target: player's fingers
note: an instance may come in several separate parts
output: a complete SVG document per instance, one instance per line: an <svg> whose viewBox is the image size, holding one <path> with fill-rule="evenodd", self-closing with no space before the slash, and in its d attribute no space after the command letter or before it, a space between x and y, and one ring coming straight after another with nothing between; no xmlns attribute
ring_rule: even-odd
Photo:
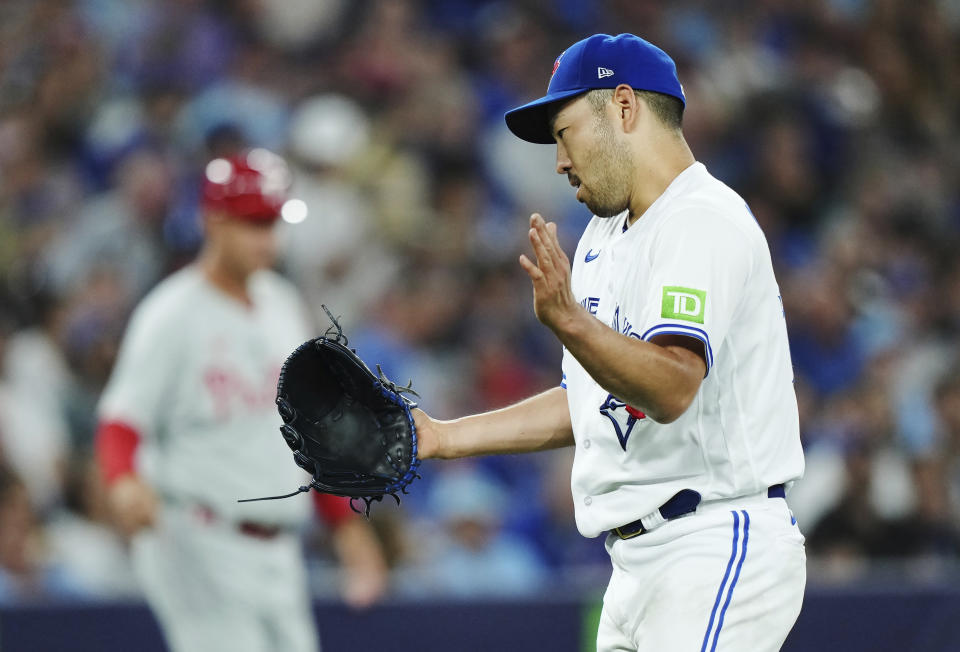
<svg viewBox="0 0 960 652"><path fill-rule="evenodd" d="M132 536L142 529L150 524L150 519L148 510L142 504L131 504L123 509L117 516L117 522L122 532L127 536Z"/></svg>
<svg viewBox="0 0 960 652"><path fill-rule="evenodd" d="M557 226L555 222L543 222L541 219L541 225L538 231L545 246L545 250L549 253L553 267L558 268L569 267L569 263L559 242Z"/></svg>
<svg viewBox="0 0 960 652"><path fill-rule="evenodd" d="M556 260L559 267L569 269L570 265L568 257L559 243L558 230L557 224L551 221L548 225L548 229L550 233Z"/></svg>
<svg viewBox="0 0 960 652"><path fill-rule="evenodd" d="M546 235L543 231L545 223L542 217L539 213L533 213L530 217L530 228L528 233L528 237L536 255L538 265L545 256L547 250L542 246Z"/></svg>
<svg viewBox="0 0 960 652"><path fill-rule="evenodd" d="M569 268L569 263L559 243L556 224L552 222L548 223L543 221L539 215L535 214L534 226L530 231L536 231L542 248L537 252L538 263L542 269L553 271L558 269Z"/></svg>
<svg viewBox="0 0 960 652"><path fill-rule="evenodd" d="M138 482L131 485L126 497L127 501L122 510L124 528L130 536L145 528L151 527L155 525L158 508L156 496L147 486Z"/></svg>
<svg viewBox="0 0 960 652"><path fill-rule="evenodd" d="M544 220L540 214L534 213L531 218L531 228L536 230L545 244L549 249L552 245L552 240L548 226L548 223Z"/></svg>
<svg viewBox="0 0 960 652"><path fill-rule="evenodd" d="M549 250L554 261L555 266L561 266L565 260L565 255L560 245L557 233L557 226L555 222L550 222L545 224L544 230L546 237L546 242Z"/></svg>
<svg viewBox="0 0 960 652"><path fill-rule="evenodd" d="M553 256L552 252L548 249L541 234L539 229L534 228L529 231L530 240L534 250L537 259L537 263L541 270L545 272L549 272L554 268Z"/></svg>
<svg viewBox="0 0 960 652"><path fill-rule="evenodd" d="M144 506L142 518L143 525L146 527L153 527L156 523L157 519L158 507L155 501L151 498L148 504Z"/></svg>
<svg viewBox="0 0 960 652"><path fill-rule="evenodd" d="M133 511L130 511L117 515L116 522L118 528L125 537L132 537L146 525L142 514Z"/></svg>
<svg viewBox="0 0 960 652"><path fill-rule="evenodd" d="M538 266L533 263L526 255L521 255L519 258L519 262L522 267L534 281L538 281L543 278L543 273Z"/></svg>
<svg viewBox="0 0 960 652"><path fill-rule="evenodd" d="M349 570L343 588L343 596L348 605L355 608L362 609L370 606L382 598L388 588L388 579L385 571L380 571L373 569L359 568Z"/></svg>
<svg viewBox="0 0 960 652"><path fill-rule="evenodd" d="M544 244L548 249L552 246L550 234L548 227L548 223L544 220L540 214L534 213L531 217L531 229L536 230Z"/></svg>

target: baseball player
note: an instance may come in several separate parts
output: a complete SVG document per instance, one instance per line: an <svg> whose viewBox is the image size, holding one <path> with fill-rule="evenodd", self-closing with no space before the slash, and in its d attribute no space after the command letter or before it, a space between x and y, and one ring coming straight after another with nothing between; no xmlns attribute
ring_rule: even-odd
<svg viewBox="0 0 960 652"><path fill-rule="evenodd" d="M132 538L133 561L146 596L173 651L312 651L318 648L298 533L310 511L309 502L237 503L238 499L274 492L290 484L291 454L276 432L281 422L273 404L279 371L288 352L310 337L306 309L292 286L271 270L275 249L273 228L284 201L290 177L283 159L261 148L234 157L214 159L206 166L203 193L205 242L197 261L161 282L134 311L110 380L99 405L98 457L109 487L108 496L120 528ZM386 565L371 530L362 519L354 519L342 498L319 497L319 508L333 528L333 543L347 568L346 600L359 606L375 600L386 587Z"/></svg>
<svg viewBox="0 0 960 652"><path fill-rule="evenodd" d="M585 537L604 535L613 570L604 599L597 650L752 651L778 650L799 614L805 583L804 540L785 502L785 490L803 474L803 460L784 315L765 237L743 200L696 162L680 131L685 98L673 62L663 51L635 36L598 34L574 44L558 57L546 96L505 114L512 133L532 143L556 143L557 168L577 189L577 198L595 214L581 238L571 266L556 237L556 226L534 213L528 234L537 262L521 255L520 263L532 280L535 314L563 344L563 384L509 408L451 421L437 421L417 412L421 456L445 458L576 446L572 485L577 526Z"/></svg>

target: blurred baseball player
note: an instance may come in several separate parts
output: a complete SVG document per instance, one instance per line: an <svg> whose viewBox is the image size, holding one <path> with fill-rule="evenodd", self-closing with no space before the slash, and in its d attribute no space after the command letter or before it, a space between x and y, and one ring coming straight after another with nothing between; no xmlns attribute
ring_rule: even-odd
<svg viewBox="0 0 960 652"><path fill-rule="evenodd" d="M562 385L504 410L441 422L417 412L421 456L445 458L576 446L572 483L578 529L588 538L604 534L613 566L598 633L598 651L766 651L779 649L799 613L805 584L805 543L784 500L785 488L802 475L803 459L784 317L766 239L743 200L696 162L681 133L685 99L673 62L663 51L633 35L595 35L573 45L557 58L546 96L509 112L505 121L516 136L534 143L557 143L557 173L567 175L579 198L595 214L577 248L572 267L557 241L556 226L534 213L528 232L537 263L522 255L520 262L533 282L535 314L564 344Z"/></svg>
<svg viewBox="0 0 960 652"><path fill-rule="evenodd" d="M265 150L255 149L232 158L216 158L206 166L203 193L205 243L197 261L160 283L134 311L109 383L101 399L97 450L118 525L132 538L133 561L147 597L173 651L309 651L318 649L298 532L311 511L308 501L238 504L237 499L285 488L290 482L290 452L276 432L280 422L273 402L279 370L288 352L310 337L306 311L293 286L269 269L275 255L274 226L285 199L290 177L283 159ZM386 565L368 524L352 516L343 500L323 495L318 506L333 528L333 543L346 566L346 599L359 606L375 600L386 587Z"/></svg>

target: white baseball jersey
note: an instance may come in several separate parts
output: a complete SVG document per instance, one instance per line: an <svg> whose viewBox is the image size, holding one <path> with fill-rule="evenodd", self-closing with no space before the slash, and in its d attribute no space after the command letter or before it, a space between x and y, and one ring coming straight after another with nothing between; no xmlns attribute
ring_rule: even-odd
<svg viewBox="0 0 960 652"><path fill-rule="evenodd" d="M590 538L650 514L680 490L693 489L706 501L758 493L771 485L793 481L802 475L804 462L799 436L798 413L782 303L766 239L743 199L697 163L684 170L633 225L625 229L625 214L612 218L593 218L580 240L572 266L572 290L585 309L619 333L647 341L661 334L682 334L703 342L708 371L690 407L673 423L660 425L601 388L566 349L562 367L576 443L572 483L578 529Z"/></svg>
<svg viewBox="0 0 960 652"><path fill-rule="evenodd" d="M121 346L119 357L99 407L101 420L126 422L141 434L140 472L168 501L206 505L226 520L252 520L266 524L297 525L310 516L310 500L290 500L237 504L238 499L274 495L295 489L304 480L278 430L281 422L274 404L278 373L287 354L310 337L306 310L292 285L271 270L252 274L248 286L252 305L245 305L212 286L196 265L181 269L158 285L135 309Z"/></svg>

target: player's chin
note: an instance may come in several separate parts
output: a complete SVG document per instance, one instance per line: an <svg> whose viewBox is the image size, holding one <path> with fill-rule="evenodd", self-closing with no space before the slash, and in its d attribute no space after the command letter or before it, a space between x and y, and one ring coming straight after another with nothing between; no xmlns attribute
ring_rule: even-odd
<svg viewBox="0 0 960 652"><path fill-rule="evenodd" d="M253 271L256 271L273 268L278 262L278 258L274 251L264 252L255 257L251 262L252 262Z"/></svg>
<svg viewBox="0 0 960 652"><path fill-rule="evenodd" d="M619 215L629 207L625 205L602 204L586 198L584 202L593 215L602 218L608 218L615 217Z"/></svg>
<svg viewBox="0 0 960 652"><path fill-rule="evenodd" d="M274 268L274 260L267 261L266 259L262 260L251 261L246 267L246 276L249 276L255 273Z"/></svg>

